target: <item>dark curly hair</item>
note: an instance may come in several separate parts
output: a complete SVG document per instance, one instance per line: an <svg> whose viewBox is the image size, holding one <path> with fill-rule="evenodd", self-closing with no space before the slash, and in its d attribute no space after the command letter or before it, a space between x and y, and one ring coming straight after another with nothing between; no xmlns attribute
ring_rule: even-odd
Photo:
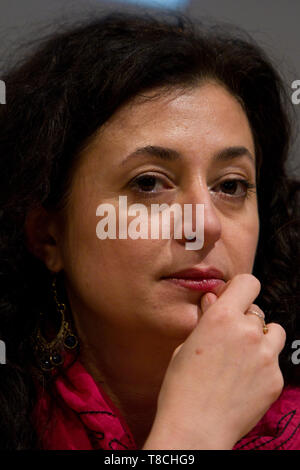
<svg viewBox="0 0 300 470"><path fill-rule="evenodd" d="M36 207L43 206L48 209L58 209L65 204L77 156L88 141L119 107L146 90L157 89L158 93L195 86L208 79L213 79L227 88L243 105L253 133L258 163L257 169L260 234L254 273L261 281L262 289L257 302L266 313L268 321L276 321L283 325L287 333L286 347L279 358L286 383L300 383L299 371L290 361L291 342L300 335L300 325L298 312L299 298L299 183L287 175L286 166L291 140L291 121L288 98L279 73L261 48L245 33L222 26L200 24L178 15L163 19L142 15L115 13L72 27L40 42L35 51L21 63L9 69L2 78L6 82L7 104L0 107L1 190L0 279L0 336L6 343L7 363L0 366L0 448L5 449L31 449L40 447L31 418L36 396L33 375L33 359L29 339L36 325L38 313L47 297L50 276L45 266L31 254L27 248L25 229L26 216Z"/></svg>

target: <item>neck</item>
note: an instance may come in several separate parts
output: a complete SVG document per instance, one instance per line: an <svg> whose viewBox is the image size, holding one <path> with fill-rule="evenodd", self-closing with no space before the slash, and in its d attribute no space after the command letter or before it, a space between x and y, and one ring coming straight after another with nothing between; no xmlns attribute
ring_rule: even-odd
<svg viewBox="0 0 300 470"><path fill-rule="evenodd" d="M165 373L174 350L180 342L153 335L138 334L138 332L125 332L105 331L103 325L99 329L94 326L91 332L79 326L77 328L82 342L81 355L81 360L87 370L100 385L118 409L124 418L135 439L137 446L141 448L151 429L155 416L158 396Z"/></svg>

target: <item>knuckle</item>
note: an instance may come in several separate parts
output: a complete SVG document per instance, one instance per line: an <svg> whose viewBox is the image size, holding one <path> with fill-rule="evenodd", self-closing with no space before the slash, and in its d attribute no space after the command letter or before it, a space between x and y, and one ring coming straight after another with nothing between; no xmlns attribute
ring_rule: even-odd
<svg viewBox="0 0 300 470"><path fill-rule="evenodd" d="M281 372L279 368L278 369L274 374L270 389L270 398L272 401L273 402L277 400L280 395L283 389L284 385L284 380Z"/></svg>
<svg viewBox="0 0 300 470"><path fill-rule="evenodd" d="M280 325L276 323L268 323L268 327L270 330L272 334L275 343L275 338L276 340L277 350L281 351L284 347L286 342L287 337L285 329Z"/></svg>
<svg viewBox="0 0 300 470"><path fill-rule="evenodd" d="M262 366L267 367L274 363L275 359L277 362L277 358L274 353L270 348L264 348L261 353L261 357L260 358Z"/></svg>
<svg viewBox="0 0 300 470"><path fill-rule="evenodd" d="M245 336L249 344L258 344L261 340L261 332L258 326L258 325L253 324L248 324L246 329L245 332Z"/></svg>
<svg viewBox="0 0 300 470"><path fill-rule="evenodd" d="M286 342L286 332L285 330L280 324L276 323L271 323L272 327L277 333L281 338L284 343Z"/></svg>

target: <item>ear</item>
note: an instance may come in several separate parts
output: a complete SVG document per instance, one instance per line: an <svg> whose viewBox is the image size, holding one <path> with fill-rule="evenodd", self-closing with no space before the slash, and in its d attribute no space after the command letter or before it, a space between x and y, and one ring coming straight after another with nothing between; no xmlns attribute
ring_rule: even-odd
<svg viewBox="0 0 300 470"><path fill-rule="evenodd" d="M39 207L34 209L27 215L25 223L25 229L27 241L27 245L30 252L44 263L51 272L59 272L63 267L61 252L59 244L59 232L58 219L55 214L48 211L44 207Z"/></svg>

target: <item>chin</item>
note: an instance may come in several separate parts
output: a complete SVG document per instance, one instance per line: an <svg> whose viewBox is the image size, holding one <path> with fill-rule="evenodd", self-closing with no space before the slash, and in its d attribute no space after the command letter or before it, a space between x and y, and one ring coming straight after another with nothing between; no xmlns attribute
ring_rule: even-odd
<svg viewBox="0 0 300 470"><path fill-rule="evenodd" d="M177 307L171 310L170 314L166 317L159 327L164 336L170 338L178 340L182 342L189 336L194 329L198 323L199 319L199 310L197 306L192 304L186 305L179 308Z"/></svg>

